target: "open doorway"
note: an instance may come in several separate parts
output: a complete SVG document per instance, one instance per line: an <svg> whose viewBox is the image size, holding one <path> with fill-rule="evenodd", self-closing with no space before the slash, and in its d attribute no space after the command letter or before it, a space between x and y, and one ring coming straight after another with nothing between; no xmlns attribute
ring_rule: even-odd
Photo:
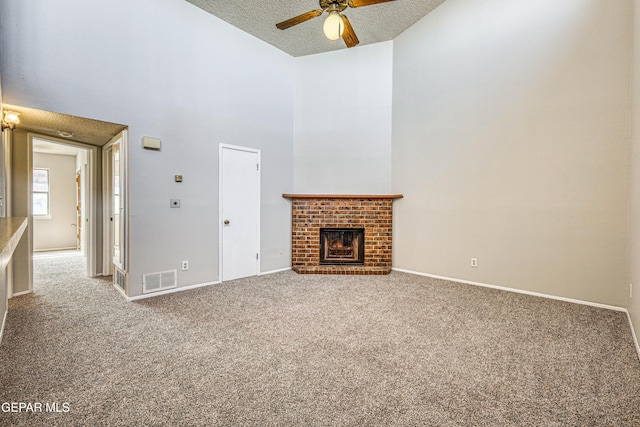
<svg viewBox="0 0 640 427"><path fill-rule="evenodd" d="M16 251L12 271L21 280L13 280L9 288L9 297L33 292L33 258L49 249L70 250L81 255L83 263L80 267L88 277L113 275L114 281L120 290L126 292L127 286L127 184L126 180L127 156L127 129L125 125L12 105L3 105L20 114L20 125L13 131L6 153L8 159L6 192L7 204L6 216L27 217L29 223L23 241ZM76 158L86 154L86 161L79 161L73 171L73 209L73 220L70 213L65 222L55 228L57 232L64 233L68 240L45 247L34 241L34 227L40 228L40 222L48 220L35 217L33 212L34 202L46 218L46 203L54 203L54 194L47 196L47 185L36 186L38 195L33 194L33 169L34 143L39 144L38 139L54 144L57 151L61 146L77 150ZM111 271L104 269L105 263L112 263L115 254L104 251L105 223L110 217L103 209L103 201L114 197L106 193L112 190L103 186L104 175L103 164L104 146L120 137L120 195L119 215L115 217L122 232L118 241L121 264ZM40 171L41 184L47 183L47 174ZM55 185L50 174L51 185ZM46 165L40 169L49 169Z"/></svg>
<svg viewBox="0 0 640 427"><path fill-rule="evenodd" d="M46 137L32 136L32 204L33 226L33 245L34 259L77 258L74 262L83 264L87 276L91 276L91 269L87 236L92 228L90 211L91 203L95 196L92 192L91 179L93 165L91 147L78 143L57 140ZM57 273L49 268L48 273ZM54 264L63 268L64 264ZM38 286L35 279L34 286Z"/></svg>

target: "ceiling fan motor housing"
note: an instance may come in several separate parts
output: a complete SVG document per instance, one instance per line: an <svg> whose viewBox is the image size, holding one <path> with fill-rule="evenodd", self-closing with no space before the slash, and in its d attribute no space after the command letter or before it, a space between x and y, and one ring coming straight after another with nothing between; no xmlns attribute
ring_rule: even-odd
<svg viewBox="0 0 640 427"><path fill-rule="evenodd" d="M313 10L281 22L275 25L278 29L284 30L317 17L326 12L330 15L324 26L325 35L332 40L337 40L341 36L348 49L359 44L359 40L354 31L347 16L339 13L350 7L355 8L394 1L396 0L319 0L319 4L322 9ZM335 21L337 16L340 21ZM328 31L328 27L331 27L331 31Z"/></svg>
<svg viewBox="0 0 640 427"><path fill-rule="evenodd" d="M319 0L319 4L322 9L329 12L334 11L341 12L347 8L348 6L347 0L341 0L343 1L335 0Z"/></svg>

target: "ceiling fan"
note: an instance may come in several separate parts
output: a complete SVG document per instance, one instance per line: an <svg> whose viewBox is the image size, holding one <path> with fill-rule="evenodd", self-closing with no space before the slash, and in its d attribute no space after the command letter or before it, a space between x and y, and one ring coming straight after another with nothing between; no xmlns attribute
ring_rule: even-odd
<svg viewBox="0 0 640 427"><path fill-rule="evenodd" d="M350 48L357 45L359 41L347 17L341 13L348 7L357 8L395 0L319 0L320 9L313 10L282 22L276 24L277 29L284 30L301 23L317 17L326 11L329 14L324 24L323 28L326 36L332 40L336 40L342 37L347 47Z"/></svg>

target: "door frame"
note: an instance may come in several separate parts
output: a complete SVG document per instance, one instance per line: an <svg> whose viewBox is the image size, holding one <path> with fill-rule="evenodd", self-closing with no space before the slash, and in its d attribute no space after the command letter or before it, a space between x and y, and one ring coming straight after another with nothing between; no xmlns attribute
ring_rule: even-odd
<svg viewBox="0 0 640 427"><path fill-rule="evenodd" d="M218 191L219 198L218 202L219 207L218 220L219 226L218 230L219 236L218 243L219 241L218 254L219 275L218 282L223 283L223 273L223 149L249 152L257 155L258 169L257 196L258 200L257 207L258 208L257 215L258 223L256 249L257 254L256 267L257 276L261 270L261 211L261 150L253 148L227 144L219 143L219 193Z"/></svg>
<svg viewBox="0 0 640 427"><path fill-rule="evenodd" d="M83 215L84 204L82 201L84 197L82 191L84 187L83 172L81 167L76 170L76 237L76 249L83 252L87 249L83 247L82 242L84 233L83 226L82 228L83 223L82 219Z"/></svg>
<svg viewBox="0 0 640 427"><path fill-rule="evenodd" d="M88 198L83 209L82 214L86 222L86 227L84 227L86 248L84 248L86 255L86 273L88 277L97 277L97 249L98 199L99 197L96 191L98 179L98 147L79 142L71 141L31 132L27 132L27 137L29 146L28 150L31 159L33 155L33 139L42 139L56 144L70 146L76 148L85 150L87 154L87 161L85 179L85 188ZM29 211L29 216L33 219L33 214L30 206ZM33 282L29 287L29 291L33 291ZM32 161L30 161L31 165L30 168L33 168ZM31 251L33 255L33 247Z"/></svg>
<svg viewBox="0 0 640 427"><path fill-rule="evenodd" d="M102 147L102 177L103 233L102 270L105 276L112 275L114 271L114 265L125 274L128 272L129 239L128 224L128 208L129 204L128 177L128 132L125 128ZM120 192L121 222L120 227L121 237L120 241L121 247L121 262L119 265L114 263L113 254L113 225L111 220L112 196L113 187L112 184L112 148L115 143L120 143Z"/></svg>
<svg viewBox="0 0 640 427"><path fill-rule="evenodd" d="M113 256L112 239L113 227L111 219L112 198L111 200L112 183L111 146L114 140L113 138L109 143L102 147L102 189L103 231L102 267L102 271L105 276L111 275L113 271L112 260Z"/></svg>

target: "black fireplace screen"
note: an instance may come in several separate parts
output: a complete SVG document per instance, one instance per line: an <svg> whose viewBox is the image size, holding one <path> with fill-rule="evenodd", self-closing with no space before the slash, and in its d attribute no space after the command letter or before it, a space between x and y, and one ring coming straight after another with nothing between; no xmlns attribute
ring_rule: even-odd
<svg viewBox="0 0 640 427"><path fill-rule="evenodd" d="M342 228L320 228L320 264L327 265L357 264L364 265L364 229Z"/></svg>

